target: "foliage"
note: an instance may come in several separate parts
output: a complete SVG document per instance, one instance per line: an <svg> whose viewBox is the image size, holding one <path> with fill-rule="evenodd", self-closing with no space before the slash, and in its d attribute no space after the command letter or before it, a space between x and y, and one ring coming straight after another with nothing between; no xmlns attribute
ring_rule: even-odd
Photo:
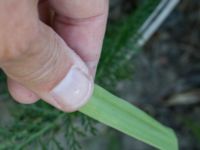
<svg viewBox="0 0 200 150"><path fill-rule="evenodd" d="M40 101L36 104L29 106L20 105L12 101L8 101L6 105L10 112L11 120L8 124L2 121L0 123L0 150L9 149L31 149L34 147L39 147L42 149L49 149L53 147L52 149L63 149L67 145L72 150L77 150L81 148L79 141L80 135L85 136L95 133L95 121L79 113L65 114ZM102 55L96 81L108 89L114 91L114 86L117 81L124 78L128 78L133 69L134 65L129 65L131 57L137 52L138 48L134 45L139 35L136 34L138 30L157 4L159 0L148 0L132 13L121 19L109 23ZM0 81L2 86L0 89L0 99L11 99L8 94L5 83L5 76L1 71L0 76ZM66 139L66 144L59 141L60 132L65 134L61 137Z"/></svg>
<svg viewBox="0 0 200 150"><path fill-rule="evenodd" d="M97 83L108 89L113 91L116 83L119 80L130 78L131 74L133 74L134 68L134 64L132 64L131 59L140 49L137 45L136 43L138 38L141 36L137 34L137 33L140 28L148 17L158 4L161 0L147 0L147 1L130 14L116 21L109 22L103 49L97 74Z"/></svg>
<svg viewBox="0 0 200 150"><path fill-rule="evenodd" d="M124 100L117 97L111 94L102 88L96 85L94 91L94 93L91 99L85 106L80 109L80 111L89 116L105 124L126 134L139 140L149 144L161 150L178 150L177 138L172 130L162 125L156 121L144 112Z"/></svg>

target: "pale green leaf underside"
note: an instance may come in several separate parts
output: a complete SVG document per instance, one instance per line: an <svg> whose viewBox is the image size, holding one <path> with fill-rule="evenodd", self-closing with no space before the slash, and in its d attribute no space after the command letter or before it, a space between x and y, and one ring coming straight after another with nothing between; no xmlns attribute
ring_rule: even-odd
<svg viewBox="0 0 200 150"><path fill-rule="evenodd" d="M86 115L90 116L92 118L101 122L126 134L137 139L142 141L159 149L164 150L178 150L177 138L172 130L164 126L139 109L125 101L113 95L99 86L95 85L94 93L91 99L80 111Z"/></svg>

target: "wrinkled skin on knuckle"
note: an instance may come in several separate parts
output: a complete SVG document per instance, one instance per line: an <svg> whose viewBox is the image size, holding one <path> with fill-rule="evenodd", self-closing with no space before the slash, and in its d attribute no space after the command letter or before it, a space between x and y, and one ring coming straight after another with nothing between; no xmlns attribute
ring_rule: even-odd
<svg viewBox="0 0 200 150"><path fill-rule="evenodd" d="M108 5L108 0L89 0L85 1L77 0L50 0L52 4L52 7L60 14L66 17L72 18L75 19L85 19L90 18L96 16L102 15L105 13L106 13ZM54 6L58 5L59 3L59 7L56 7ZM64 15L67 14L67 16ZM84 6L83 4L84 2ZM73 12L72 10L73 8Z"/></svg>
<svg viewBox="0 0 200 150"><path fill-rule="evenodd" d="M39 33L38 28L37 17L38 15L36 9L37 5L34 6L33 1L29 2L25 0L17 1L19 0L10 0L6 1L1 1L0 4L0 57L0 63L5 61L9 61L13 59L17 58L29 49L31 43L35 42Z"/></svg>

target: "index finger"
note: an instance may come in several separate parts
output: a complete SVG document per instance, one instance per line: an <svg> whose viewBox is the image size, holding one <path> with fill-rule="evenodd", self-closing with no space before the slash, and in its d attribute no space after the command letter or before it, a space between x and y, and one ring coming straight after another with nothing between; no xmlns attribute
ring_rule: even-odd
<svg viewBox="0 0 200 150"><path fill-rule="evenodd" d="M108 11L108 0L83 0L85 1L77 0L50 0L50 4L54 9L56 13L54 20L54 27L57 33L63 38L70 48L72 48L82 59L87 65L91 71L93 75L95 74L101 51L106 26Z"/></svg>

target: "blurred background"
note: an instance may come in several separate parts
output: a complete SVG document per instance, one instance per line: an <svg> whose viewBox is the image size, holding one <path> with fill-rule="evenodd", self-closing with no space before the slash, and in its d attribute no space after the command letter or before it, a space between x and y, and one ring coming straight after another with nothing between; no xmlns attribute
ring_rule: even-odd
<svg viewBox="0 0 200 150"><path fill-rule="evenodd" d="M174 129L178 137L181 150L200 150L200 50L200 0L195 0L110 0L110 12L108 26L102 56L96 78L96 82L108 90L137 106L164 124ZM57 126L53 127L48 134L42 132L45 127L49 127L52 122L59 124L63 124L62 119L55 120L60 113L45 104L41 103L31 106L22 106L12 101L6 89L5 82L5 77L1 71L0 82L0 145L0 149L12 149L12 145L21 144L23 149L39 149L61 149L78 150L82 144L82 150L153 150L154 148L114 130L97 123L76 113L63 120L68 122L68 127L60 130ZM74 116L85 120L90 133L83 137L79 137L80 133L74 126L70 126L69 122L73 122ZM42 143L47 143L47 139L53 136L54 144L49 143L50 147ZM37 139L33 137L28 142L26 138L36 134ZM30 115L29 118L25 118L25 113ZM29 126L33 123L36 126ZM63 132L69 135L63 135Z"/></svg>

